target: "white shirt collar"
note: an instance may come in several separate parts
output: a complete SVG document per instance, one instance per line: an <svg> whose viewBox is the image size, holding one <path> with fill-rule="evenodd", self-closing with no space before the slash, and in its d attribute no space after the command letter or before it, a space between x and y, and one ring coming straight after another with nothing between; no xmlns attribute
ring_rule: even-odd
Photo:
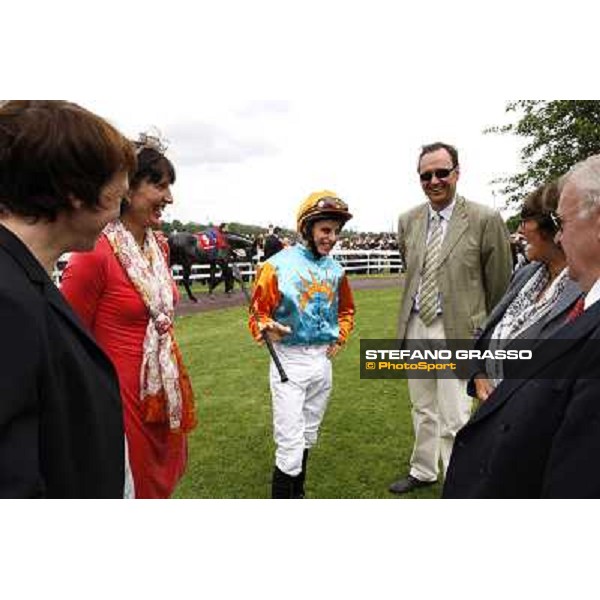
<svg viewBox="0 0 600 600"><path fill-rule="evenodd" d="M439 212L439 214L445 222L449 222L453 212L456 201L456 195L452 201L449 205ZM429 220L431 220L434 214L439 211L435 211L432 207L429 203Z"/></svg>
<svg viewBox="0 0 600 600"><path fill-rule="evenodd" d="M587 310L591 305L600 300L600 279L598 279L593 285L585 297L584 306L584 310Z"/></svg>

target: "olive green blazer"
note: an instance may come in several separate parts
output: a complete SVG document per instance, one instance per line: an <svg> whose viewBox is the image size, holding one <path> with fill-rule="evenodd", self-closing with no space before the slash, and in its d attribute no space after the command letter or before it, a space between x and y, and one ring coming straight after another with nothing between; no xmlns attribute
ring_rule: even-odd
<svg viewBox="0 0 600 600"><path fill-rule="evenodd" d="M438 278L438 284L441 295L445 335L447 339L472 339L476 329L482 327L488 315L506 291L512 273L512 262L508 231L499 213L486 206L466 200L458 195L442 246ZM425 258L428 221L428 202L400 215L398 233L399 246L406 268L405 285L401 303L398 327L398 338L404 340L413 302L418 289Z"/></svg>

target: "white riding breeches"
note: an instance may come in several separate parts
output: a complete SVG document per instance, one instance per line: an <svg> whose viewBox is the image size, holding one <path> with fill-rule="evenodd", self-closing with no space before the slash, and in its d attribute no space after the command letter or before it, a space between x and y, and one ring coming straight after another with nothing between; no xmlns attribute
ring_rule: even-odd
<svg viewBox="0 0 600 600"><path fill-rule="evenodd" d="M326 355L327 345L301 346L286 346L282 344L273 344L289 380L283 384L272 359L270 366L270 385L272 397L274 436L276 447L276 466L285 473L292 476L298 475L301 471L304 450L313 447L317 440L319 427L323 418L331 392L332 382L332 363Z"/></svg>

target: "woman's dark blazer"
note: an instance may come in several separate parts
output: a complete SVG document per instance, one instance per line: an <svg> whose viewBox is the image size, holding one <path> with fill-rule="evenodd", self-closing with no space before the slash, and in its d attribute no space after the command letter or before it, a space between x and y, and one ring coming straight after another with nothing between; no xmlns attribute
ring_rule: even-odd
<svg viewBox="0 0 600 600"><path fill-rule="evenodd" d="M21 241L0 224L0 327L2 343L0 347L0 497L115 498L123 496L124 472L124 437L122 409L117 378L112 364L85 329L40 264Z"/></svg>
<svg viewBox="0 0 600 600"><path fill-rule="evenodd" d="M582 296L582 292L577 283L569 279L556 303L547 314L514 339L518 340L527 339L532 340L549 338L565 324L568 313L576 302ZM481 350L487 349L494 329L503 316L509 306L521 290L534 274L544 265L540 262L532 262L516 271L505 294L491 312L475 344L475 348ZM484 362L474 362L472 370L472 375L467 386L467 393L472 396L476 395L473 380L474 375L479 372L485 372ZM511 348L509 343L506 348Z"/></svg>

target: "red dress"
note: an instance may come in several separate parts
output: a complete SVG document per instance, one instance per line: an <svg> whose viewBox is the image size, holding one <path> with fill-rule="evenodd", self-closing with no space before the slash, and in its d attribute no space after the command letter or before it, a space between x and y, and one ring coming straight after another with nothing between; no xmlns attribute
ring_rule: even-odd
<svg viewBox="0 0 600 600"><path fill-rule="evenodd" d="M144 422L140 405L140 373L143 343L149 320L148 310L113 251L107 239L103 234L92 252L72 254L62 278L61 291L111 359L117 371L124 408L124 420L129 449L129 458L134 480L136 498L169 498L184 472L187 460L187 446L185 434L171 432L167 423L156 424ZM173 281L174 301L179 298L176 286Z"/></svg>

